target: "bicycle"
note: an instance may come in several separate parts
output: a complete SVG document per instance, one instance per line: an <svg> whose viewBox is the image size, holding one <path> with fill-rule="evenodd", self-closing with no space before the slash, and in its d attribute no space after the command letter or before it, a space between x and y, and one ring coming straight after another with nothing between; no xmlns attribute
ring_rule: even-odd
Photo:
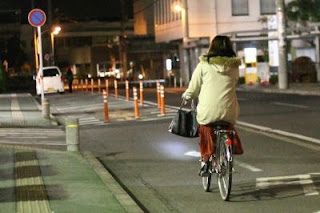
<svg viewBox="0 0 320 213"><path fill-rule="evenodd" d="M211 155L208 162L206 162L204 175L202 175L202 183L204 188L206 192L210 192L211 178L212 174L215 173L217 174L217 180L221 197L224 201L228 201L230 197L232 182L233 160L233 145L232 140L235 135L235 131L225 129L231 124L225 121L218 121L211 124L213 128L214 133L216 136L216 147L215 156Z"/></svg>

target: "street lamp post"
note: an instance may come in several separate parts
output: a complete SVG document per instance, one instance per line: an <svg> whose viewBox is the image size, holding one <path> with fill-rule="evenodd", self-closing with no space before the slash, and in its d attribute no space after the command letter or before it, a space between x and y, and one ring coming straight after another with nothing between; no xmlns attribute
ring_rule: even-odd
<svg viewBox="0 0 320 213"><path fill-rule="evenodd" d="M59 26L57 26L53 29L55 30L50 33L51 39L51 55L52 65L55 65L55 61L54 57L55 53L54 42L54 36L59 34L60 30L61 32L61 27Z"/></svg>
<svg viewBox="0 0 320 213"><path fill-rule="evenodd" d="M54 47L54 39L55 35L58 35L60 33L61 29L61 27L59 26L55 26L54 28L50 28L45 30L40 33L43 34L44 34L50 31L51 29L50 35L51 51L52 65L56 64L55 63L54 56L55 49L54 51L55 48Z"/></svg>
<svg viewBox="0 0 320 213"><path fill-rule="evenodd" d="M180 77L181 79L182 69L185 71L187 81L189 81L190 77L190 73L189 71L190 67L189 65L188 48L189 34L188 15L188 0L184 0L184 4L182 6L181 4L177 2L173 4L173 9L175 12L179 12L181 13L182 25L183 35L183 39L182 50L180 55L182 56L181 59L182 65L180 69Z"/></svg>

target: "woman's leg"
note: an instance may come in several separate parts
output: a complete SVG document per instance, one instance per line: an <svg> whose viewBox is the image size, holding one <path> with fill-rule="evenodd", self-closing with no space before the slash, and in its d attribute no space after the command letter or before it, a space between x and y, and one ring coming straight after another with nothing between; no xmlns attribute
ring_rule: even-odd
<svg viewBox="0 0 320 213"><path fill-rule="evenodd" d="M214 141L214 137L213 130L211 127L202 125L199 125L199 129L200 145L200 151L202 159L203 162L207 162L209 159L212 154L213 156L213 154L215 150Z"/></svg>

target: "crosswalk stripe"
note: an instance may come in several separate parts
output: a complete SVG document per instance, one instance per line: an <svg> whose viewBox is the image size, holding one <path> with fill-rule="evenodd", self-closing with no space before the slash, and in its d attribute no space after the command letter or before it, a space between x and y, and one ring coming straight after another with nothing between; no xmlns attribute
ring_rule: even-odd
<svg viewBox="0 0 320 213"><path fill-rule="evenodd" d="M35 135L62 135L65 133L63 132L0 132L0 136L5 135L32 135L30 134Z"/></svg>
<svg viewBox="0 0 320 213"><path fill-rule="evenodd" d="M99 120L95 120L97 121L90 121L80 122L80 125L85 124L97 124L103 122Z"/></svg>
<svg viewBox="0 0 320 213"><path fill-rule="evenodd" d="M18 139L22 138L20 139L32 138L37 139L46 138L50 138L46 136L24 136L18 135L20 136L8 136L5 138L20 138Z"/></svg>
<svg viewBox="0 0 320 213"><path fill-rule="evenodd" d="M59 110L72 109L84 108L96 106L103 106L102 102L101 104L94 104L88 105L74 106L59 107L55 107Z"/></svg>
<svg viewBox="0 0 320 213"><path fill-rule="evenodd" d="M99 119L92 117L89 118L80 118L79 120L80 122L83 121L98 120Z"/></svg>
<svg viewBox="0 0 320 213"><path fill-rule="evenodd" d="M174 117L158 117L154 118L150 118L138 120L138 121L142 122L147 121L162 120L168 119L172 119Z"/></svg>

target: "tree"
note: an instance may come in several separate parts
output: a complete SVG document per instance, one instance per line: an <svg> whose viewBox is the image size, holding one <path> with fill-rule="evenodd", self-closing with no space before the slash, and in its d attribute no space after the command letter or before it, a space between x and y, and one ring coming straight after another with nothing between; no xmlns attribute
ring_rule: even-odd
<svg viewBox="0 0 320 213"><path fill-rule="evenodd" d="M319 22L320 20L320 0L294 0L287 4L286 9L286 13L288 20L292 22L297 24L298 23L303 26L307 26L309 22Z"/></svg>

